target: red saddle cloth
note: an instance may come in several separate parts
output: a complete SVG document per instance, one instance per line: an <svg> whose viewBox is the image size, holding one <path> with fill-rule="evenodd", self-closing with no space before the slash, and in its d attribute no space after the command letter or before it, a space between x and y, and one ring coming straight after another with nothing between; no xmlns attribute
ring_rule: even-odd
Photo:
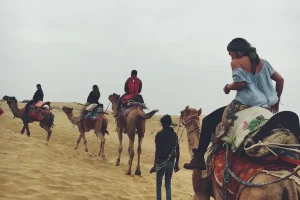
<svg viewBox="0 0 300 200"><path fill-rule="evenodd" d="M262 170L267 170L271 171L284 170L293 171L293 169L285 166L280 166L277 164L260 164L252 163L249 161L241 158L235 155L230 151L229 154L229 160L231 167L231 169L235 175L236 175L241 179L245 181L249 181ZM225 162L226 154L225 150L221 150L213 159L213 161L214 175L217 182L220 186L223 186L223 177L225 166ZM233 178L231 178L229 183L227 185L228 191L232 194L237 194L238 190L241 185Z"/></svg>
<svg viewBox="0 0 300 200"><path fill-rule="evenodd" d="M30 109L29 113L28 113L30 118L36 121L42 121L40 120L44 119L45 116L50 114L51 113L50 110L43 110L39 108L32 108L34 109ZM26 108L23 108L20 110L23 116L25 109Z"/></svg>
<svg viewBox="0 0 300 200"><path fill-rule="evenodd" d="M122 104L126 104L128 100L130 100L134 98L137 94L129 94L125 95L122 99Z"/></svg>

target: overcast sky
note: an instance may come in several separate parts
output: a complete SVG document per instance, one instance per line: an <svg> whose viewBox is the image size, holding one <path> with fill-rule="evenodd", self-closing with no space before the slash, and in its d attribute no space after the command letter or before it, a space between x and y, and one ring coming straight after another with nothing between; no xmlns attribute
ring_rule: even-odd
<svg viewBox="0 0 300 200"><path fill-rule="evenodd" d="M101 92L100 102L108 106L108 95L114 92L122 94L125 81L133 68L138 70L138 75L143 81L143 96L150 109L159 109L161 114L177 114L187 105L203 109L203 113L207 114L217 108L229 103L235 97L235 91L226 96L222 90L225 84L232 82L230 63L230 57L226 49L227 44L235 37L243 37L256 47L259 55L270 62L273 67L286 78L282 101L282 110L291 110L300 114L299 96L300 48L300 0L253 0L249 1L233 0L220 1L180 0L105 0L47 0L0 0L0 95L14 95L18 100L31 99L37 83L42 84L46 101L70 101L85 102L93 84L97 84Z"/></svg>

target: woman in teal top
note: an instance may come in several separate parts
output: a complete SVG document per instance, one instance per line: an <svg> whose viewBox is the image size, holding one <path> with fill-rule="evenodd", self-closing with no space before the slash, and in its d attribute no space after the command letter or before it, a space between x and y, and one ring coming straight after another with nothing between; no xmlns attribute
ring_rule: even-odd
<svg viewBox="0 0 300 200"><path fill-rule="evenodd" d="M205 117L202 122L202 126L198 148L193 150L194 156L190 163L183 164L185 169L197 169L202 170L206 169L204 158L204 155L211 139L211 134L216 131L220 137L227 133L228 130L236 118L234 113L253 106L257 106L269 109L274 113L278 113L280 99L283 89L284 80L280 74L272 67L268 61L259 58L258 54L256 52L256 48L252 47L244 38L235 38L228 44L227 48L228 52L232 59L231 63L233 83L226 85L222 90L228 95L232 89L237 91L235 99L228 105L220 108ZM273 79L276 83L276 87L275 89L272 83Z"/></svg>

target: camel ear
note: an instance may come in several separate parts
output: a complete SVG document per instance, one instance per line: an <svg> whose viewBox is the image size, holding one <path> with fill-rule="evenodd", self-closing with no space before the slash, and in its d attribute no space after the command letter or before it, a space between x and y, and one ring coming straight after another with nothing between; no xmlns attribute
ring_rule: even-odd
<svg viewBox="0 0 300 200"><path fill-rule="evenodd" d="M185 111L187 112L189 108L189 106L186 106Z"/></svg>
<svg viewBox="0 0 300 200"><path fill-rule="evenodd" d="M201 116L202 112L202 111L201 107L198 111L198 116Z"/></svg>

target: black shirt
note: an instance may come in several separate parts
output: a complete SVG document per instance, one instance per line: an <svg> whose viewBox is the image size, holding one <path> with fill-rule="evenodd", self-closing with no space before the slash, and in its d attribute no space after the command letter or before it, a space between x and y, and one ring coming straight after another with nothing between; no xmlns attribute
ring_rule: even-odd
<svg viewBox="0 0 300 200"><path fill-rule="evenodd" d="M93 103L98 104L100 103L98 102L100 97L100 92L99 94L95 94L92 90L92 93L91 91L87 99L87 102L93 104Z"/></svg>
<svg viewBox="0 0 300 200"><path fill-rule="evenodd" d="M33 100L34 102L43 101L44 96L43 92L41 88L37 89L37 90L34 95L33 98Z"/></svg>
<svg viewBox="0 0 300 200"><path fill-rule="evenodd" d="M174 129L170 127L166 127L168 128L164 128L156 134L155 140L156 146L156 159L164 159L164 160L168 159L170 154L172 153L172 155L170 159L170 161L174 161L175 157L179 154L179 148L178 137L174 131ZM177 148L174 150L175 146ZM173 154L172 152L173 150Z"/></svg>

